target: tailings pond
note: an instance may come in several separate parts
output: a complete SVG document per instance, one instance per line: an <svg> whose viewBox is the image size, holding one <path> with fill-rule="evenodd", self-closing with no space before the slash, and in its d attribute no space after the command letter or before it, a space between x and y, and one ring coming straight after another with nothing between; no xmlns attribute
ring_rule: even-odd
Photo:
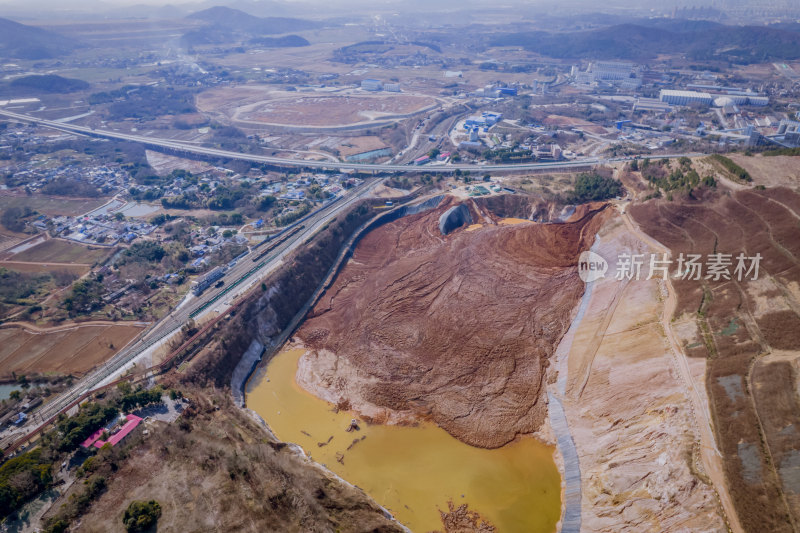
<svg viewBox="0 0 800 533"><path fill-rule="evenodd" d="M349 482L361 488L414 532L424 532L443 529L439 510L447 510L450 500L457 507L465 502L471 510L478 512L501 532L552 533L560 516L561 481L553 456L554 449L530 437L524 437L498 449L490 450L472 447L457 440L435 425L424 423L415 427L359 424L359 430L346 431L355 415L344 411L336 412L334 406L308 393L296 384L295 377L302 350L294 349L279 353L250 380L247 405L264 418L279 439L298 444L313 458Z"/></svg>

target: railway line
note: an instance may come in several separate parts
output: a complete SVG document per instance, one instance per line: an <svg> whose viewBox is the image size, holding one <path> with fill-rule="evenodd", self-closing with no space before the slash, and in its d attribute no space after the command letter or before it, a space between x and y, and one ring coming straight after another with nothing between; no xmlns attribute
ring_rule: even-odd
<svg viewBox="0 0 800 533"><path fill-rule="evenodd" d="M29 414L29 422L25 426L8 428L0 436L0 450L14 447L36 434L56 416L72 408L76 401L91 391L112 381L140 356L158 343L179 332L185 323L215 311L220 315L240 301L250 288L278 267L285 257L304 242L338 214L365 196L383 180L371 179L351 190L338 201L330 202L298 221L277 241L264 250L253 249L248 255L257 254L255 265L244 257L224 274L224 286L211 289L196 297L190 293L181 304L102 365L91 371L56 398L44 404ZM36 427L31 426L31 422L36 422Z"/></svg>

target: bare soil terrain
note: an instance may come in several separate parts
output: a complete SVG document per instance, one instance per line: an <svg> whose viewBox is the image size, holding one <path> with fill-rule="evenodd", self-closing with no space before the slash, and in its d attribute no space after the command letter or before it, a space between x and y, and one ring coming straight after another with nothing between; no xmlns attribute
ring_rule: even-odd
<svg viewBox="0 0 800 533"><path fill-rule="evenodd" d="M70 273L75 276L79 277L87 273L90 270L91 264L73 263L37 263L13 261L0 261L0 267L20 272L29 273L51 273L61 271Z"/></svg>
<svg viewBox="0 0 800 533"><path fill-rule="evenodd" d="M190 405L177 423L146 422L124 441L133 447L108 482L108 488L70 530L85 532L123 531L122 514L132 500L157 500L163 509L157 528L159 532L211 531L292 532L326 531L400 533L402 529L359 489L345 483L283 443L277 442L255 418L233 405L229 395L213 391L189 390ZM73 491L80 491L82 483L75 483Z"/></svg>
<svg viewBox="0 0 800 533"><path fill-rule="evenodd" d="M50 239L7 258L14 261L32 263L70 263L88 265L101 262L112 253L113 248L101 247L88 247L80 244L59 239Z"/></svg>
<svg viewBox="0 0 800 533"><path fill-rule="evenodd" d="M386 144L379 137L373 136L359 136L347 138L342 141L338 148L338 149L342 156L346 156L386 148Z"/></svg>
<svg viewBox="0 0 800 533"><path fill-rule="evenodd" d="M361 240L351 260L313 310L297 335L311 351L301 359L297 383L334 404L348 405L367 418L380 422L409 422L418 418L431 419L462 442L481 447L498 447L539 428L546 414L546 401L542 395L544 372L554 347L566 329L571 311L584 290L574 267L579 253L590 245L604 216L602 206L585 212L572 223L553 225L525 222L514 225L497 225L494 217L471 202L465 204L482 227L473 231L458 230L442 237L438 225L439 216L456 201L449 197L436 210L403 218L372 231Z"/></svg>
<svg viewBox="0 0 800 533"><path fill-rule="evenodd" d="M222 115L234 121L246 124L333 127L342 126L417 113L435 105L435 100L429 97L406 94L334 93L304 93L277 91L267 86L244 86L233 88L219 88L206 91L197 96L197 107L207 113Z"/></svg>
<svg viewBox="0 0 800 533"><path fill-rule="evenodd" d="M754 184L771 187L780 186L786 186L796 190L800 189L800 158L795 156L746 156L742 154L732 153L727 156L749 172L753 178Z"/></svg>
<svg viewBox="0 0 800 533"><path fill-rule="evenodd" d="M607 132L605 128L579 118L556 115L549 115L542 123L546 125L557 126L578 126L591 133L601 134L606 134Z"/></svg>
<svg viewBox="0 0 800 533"><path fill-rule="evenodd" d="M35 330L18 327L5 327L0 330L0 377L10 377L12 373L27 374L47 374L51 373L79 375L102 363L120 349L142 330L140 326L128 325L85 325L53 328L45 330Z"/></svg>
<svg viewBox="0 0 800 533"><path fill-rule="evenodd" d="M582 498L582 527L587 531L628 532L651 531L721 531L725 529L714 490L703 470L698 452L695 418L687 388L679 374L659 320L664 306L661 285L656 279L625 282L615 280L612 259L622 252L644 253L650 251L616 216L600 229L594 250L609 261L610 274L593 285L583 314L559 345L548 385L549 391L563 391L563 404L580 459ZM691 368L702 385L704 360Z"/></svg>
<svg viewBox="0 0 800 533"><path fill-rule="evenodd" d="M13 206L20 207L28 207L31 209L50 216L57 216L61 215L74 216L88 212L106 203L109 199L104 197L96 198L83 198L52 196L38 194L36 195L29 195L19 194L15 192L5 191L0 196L0 211L1 211Z"/></svg>
<svg viewBox="0 0 800 533"><path fill-rule="evenodd" d="M674 321L692 334L684 336L684 349L689 355L707 360L706 386L719 447L723 457L726 477L744 529L748 531L794 531L800 523L797 458L800 454L800 439L792 436L800 424L797 390L797 364L800 353L800 195L788 188L779 187L763 190L705 191L674 201L653 200L631 208L631 213L643 230L671 249L674 259L681 253L744 253L748 256L761 255L758 280L746 275L743 280L672 280L679 298Z"/></svg>
<svg viewBox="0 0 800 533"><path fill-rule="evenodd" d="M4 252L7 250L11 249L24 240L23 238L12 234L6 234L0 233L0 253Z"/></svg>
<svg viewBox="0 0 800 533"><path fill-rule="evenodd" d="M417 112L434 103L432 99L408 95L376 96L354 95L307 96L303 95L272 100L247 108L243 108L234 115L234 119L246 122L287 125L333 126L347 125Z"/></svg>
<svg viewBox="0 0 800 533"><path fill-rule="evenodd" d="M198 161L169 155L147 149L146 154L148 164L160 175L166 175L177 169L184 170L198 174L205 172L214 168L211 164L202 161Z"/></svg>

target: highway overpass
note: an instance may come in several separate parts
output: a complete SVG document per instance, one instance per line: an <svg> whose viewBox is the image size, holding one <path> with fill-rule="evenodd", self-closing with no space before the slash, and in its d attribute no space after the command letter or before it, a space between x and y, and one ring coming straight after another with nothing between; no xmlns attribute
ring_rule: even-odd
<svg viewBox="0 0 800 533"><path fill-rule="evenodd" d="M139 143L151 148L176 154L191 154L210 157L248 161L281 167L304 168L323 170L354 170L367 173L438 173L451 174L457 170L486 173L519 171L566 170L631 159L625 157L605 159L593 157L567 161L477 165L469 164L427 165L423 166L388 164L350 163L343 162L302 160L243 153L200 146L186 142L124 133L73 125L12 112L0 109L0 116L48 127L62 131L102 138L114 139ZM656 159L698 154L674 154L670 155L639 156L639 157Z"/></svg>

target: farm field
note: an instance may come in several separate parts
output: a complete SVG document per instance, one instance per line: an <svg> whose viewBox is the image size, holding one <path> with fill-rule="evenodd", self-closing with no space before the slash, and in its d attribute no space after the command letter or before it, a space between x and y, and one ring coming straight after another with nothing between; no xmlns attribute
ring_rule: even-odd
<svg viewBox="0 0 800 533"><path fill-rule="evenodd" d="M0 261L0 267L24 273L50 273L62 271L71 273L79 277L89 271L90 266L78 263L70 264L57 264L35 263L8 261Z"/></svg>
<svg viewBox="0 0 800 533"><path fill-rule="evenodd" d="M89 247L79 244L57 239L51 239L14 255L11 259L16 262L39 263L63 263L86 264L90 265L103 260L111 253L112 249L108 248Z"/></svg>
<svg viewBox="0 0 800 533"><path fill-rule="evenodd" d="M23 240L18 237L6 234L0 233L0 253L12 248Z"/></svg>
<svg viewBox="0 0 800 533"><path fill-rule="evenodd" d="M33 332L20 327L11 327L0 329L0 377L10 377L12 373L23 374L82 374L103 362L121 348L143 329L139 326L131 325L86 325L55 328L41 332Z"/></svg>
<svg viewBox="0 0 800 533"><path fill-rule="evenodd" d="M72 198L40 195L28 196L5 194L0 195L0 211L13 207L28 207L33 210L47 215L54 216L64 215L67 216L74 216L82 214L92 210L106 203L109 199L104 197L94 198Z"/></svg>

